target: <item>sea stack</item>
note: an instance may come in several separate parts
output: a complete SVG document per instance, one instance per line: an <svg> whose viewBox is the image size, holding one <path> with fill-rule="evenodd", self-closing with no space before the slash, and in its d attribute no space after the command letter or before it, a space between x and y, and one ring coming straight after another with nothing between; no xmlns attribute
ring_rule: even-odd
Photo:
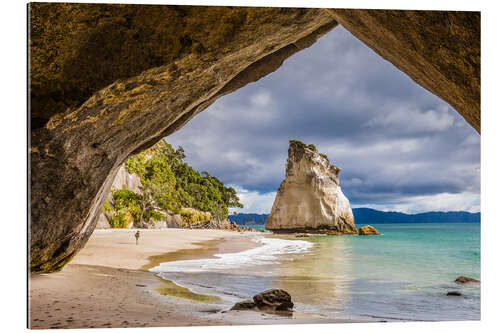
<svg viewBox="0 0 500 333"><path fill-rule="evenodd" d="M318 153L314 145L308 145L296 140L291 140L288 152L288 158L286 164L286 177L281 184L276 196L271 212L265 224L266 229L279 233L307 232L333 234L353 234L357 233L353 214L348 200L343 193L339 184L339 176L340 168L331 164L327 156Z"/></svg>

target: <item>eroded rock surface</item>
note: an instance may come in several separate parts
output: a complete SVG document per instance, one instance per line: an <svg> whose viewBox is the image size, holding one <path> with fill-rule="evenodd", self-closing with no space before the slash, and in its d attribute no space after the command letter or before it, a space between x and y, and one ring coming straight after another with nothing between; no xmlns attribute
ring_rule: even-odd
<svg viewBox="0 0 500 333"><path fill-rule="evenodd" d="M291 311L295 305L292 301L291 296L287 291L280 289L270 289L262 292L254 296L253 300L256 306L259 310L268 311Z"/></svg>
<svg viewBox="0 0 500 333"><path fill-rule="evenodd" d="M126 189L133 192L140 193L140 189L141 183L140 177L136 174L132 174L128 173L124 162L119 168L113 181L111 188L114 189Z"/></svg>
<svg viewBox="0 0 500 333"><path fill-rule="evenodd" d="M281 184L276 196L271 212L265 224L266 228L275 232L295 232L340 233L357 233L354 221L354 217L348 200L342 192L339 182L339 176L340 168L331 164L328 159L301 143L291 140L288 152L288 158L286 164L286 178Z"/></svg>
<svg viewBox="0 0 500 333"><path fill-rule="evenodd" d="M253 297L253 301L249 300L242 301L235 304L230 310L257 310L267 312L275 313L286 312L290 313L294 307L294 303L292 301L291 296L287 291L280 289L270 289L257 294Z"/></svg>
<svg viewBox="0 0 500 333"><path fill-rule="evenodd" d="M453 105L473 127L479 130L479 13L459 13L308 9L127 5L49 3L29 3L30 126L32 130L30 140L30 252L30 267L33 272L48 272L60 269L85 244L96 225L103 204L120 165L131 155L149 147L162 138L174 132L220 97L262 77L278 68L286 58L309 46L341 21L347 29L418 82Z"/></svg>
<svg viewBox="0 0 500 333"><path fill-rule="evenodd" d="M256 305L255 304L252 300L245 300L235 304L230 310L251 310L255 309Z"/></svg>

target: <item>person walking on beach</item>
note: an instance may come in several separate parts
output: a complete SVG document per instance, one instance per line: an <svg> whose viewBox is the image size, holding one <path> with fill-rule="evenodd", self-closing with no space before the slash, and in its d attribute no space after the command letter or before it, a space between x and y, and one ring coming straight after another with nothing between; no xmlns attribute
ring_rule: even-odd
<svg viewBox="0 0 500 333"><path fill-rule="evenodd" d="M138 240L140 236L139 230L137 230L137 232L135 234L136 241L136 245L138 245Z"/></svg>

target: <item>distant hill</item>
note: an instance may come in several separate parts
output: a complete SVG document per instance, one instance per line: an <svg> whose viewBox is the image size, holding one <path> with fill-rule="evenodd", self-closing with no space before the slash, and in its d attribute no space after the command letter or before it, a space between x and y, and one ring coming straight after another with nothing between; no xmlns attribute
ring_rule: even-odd
<svg viewBox="0 0 500 333"><path fill-rule="evenodd" d="M265 222L269 214L249 214L241 213L236 216L232 215L228 215L228 219L238 224L239 225L248 225L265 224Z"/></svg>
<svg viewBox="0 0 500 333"><path fill-rule="evenodd" d="M435 211L416 214L408 214L397 212L385 212L368 208L354 208L353 212L356 224L367 224L404 223L480 223L480 213L471 213L463 211L441 212ZM265 224L268 214L247 214L241 213L236 216L232 215L228 216L228 219L240 225Z"/></svg>
<svg viewBox="0 0 500 333"><path fill-rule="evenodd" d="M457 223L459 222L464 223L480 223L480 213L471 213L463 211L442 212L438 211L434 211L416 214L408 214L397 212L385 212L367 208L354 208L353 212L355 219L355 223L361 224L376 223Z"/></svg>

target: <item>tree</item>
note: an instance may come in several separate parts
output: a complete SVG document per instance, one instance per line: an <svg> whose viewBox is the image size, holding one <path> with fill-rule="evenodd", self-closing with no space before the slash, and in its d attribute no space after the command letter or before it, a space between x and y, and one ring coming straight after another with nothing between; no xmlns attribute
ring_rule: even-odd
<svg viewBox="0 0 500 333"><path fill-rule="evenodd" d="M149 218L158 219L159 215L154 212L158 208L166 213L171 212L178 211L180 208L175 187L176 183L175 176L170 168L169 159L164 153L158 153L149 158L145 164L144 173L141 177L141 185L140 189L142 194L143 208L145 214L142 218L146 217L149 223Z"/></svg>
<svg viewBox="0 0 500 333"><path fill-rule="evenodd" d="M136 221L147 221L161 219L163 215L159 211L179 213L182 207L188 207L205 212L209 212L220 221L227 217L229 207L243 207L234 188L227 187L216 177L210 175L207 171L199 172L183 161L186 157L184 149L180 146L175 149L163 139L154 146L129 158L126 162L126 168L128 172L137 174L141 181L140 192L134 200L134 206L130 213ZM126 204L133 205L128 200Z"/></svg>
<svg viewBox="0 0 500 333"><path fill-rule="evenodd" d="M138 220L142 214L141 201L141 196L132 191L125 189L113 189L111 193L113 198L112 203L108 201L105 202L104 209L109 215L109 223L112 228L126 228L133 221Z"/></svg>

